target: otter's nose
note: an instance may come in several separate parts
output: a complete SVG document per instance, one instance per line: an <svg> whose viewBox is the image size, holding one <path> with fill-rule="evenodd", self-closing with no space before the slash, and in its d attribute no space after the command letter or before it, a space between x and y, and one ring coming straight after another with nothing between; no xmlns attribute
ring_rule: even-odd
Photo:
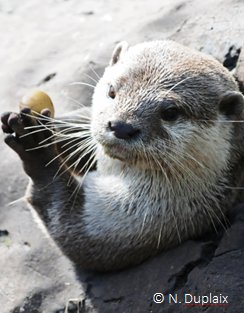
<svg viewBox="0 0 244 313"><path fill-rule="evenodd" d="M115 121L113 122L109 121L108 124L108 129L114 133L115 137L126 140L131 138L135 136L135 135L139 133L139 130L134 128L132 125L124 122L119 121Z"/></svg>

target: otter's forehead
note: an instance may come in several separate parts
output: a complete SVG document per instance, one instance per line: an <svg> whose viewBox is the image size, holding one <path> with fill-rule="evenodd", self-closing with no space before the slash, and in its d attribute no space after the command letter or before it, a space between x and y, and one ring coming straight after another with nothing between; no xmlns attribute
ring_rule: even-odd
<svg viewBox="0 0 244 313"><path fill-rule="evenodd" d="M213 75L214 73L218 75L221 73L226 74L226 71L220 63L211 57L197 51L193 50L171 41L157 41L153 42L142 43L128 49L121 62L120 66L124 67L125 72L134 77L143 78L149 78L165 79L169 78L170 80L180 78L183 76L196 76L209 74Z"/></svg>
<svg viewBox="0 0 244 313"><path fill-rule="evenodd" d="M195 90L201 95L201 89L207 90L209 90L210 94L218 96L228 89L236 89L236 85L232 76L219 62L212 57L186 47L171 41L153 41L139 44L129 48L117 64L108 68L105 77L118 88L122 86L127 89L134 90L138 88L148 90L168 90L180 83L179 87L173 89L177 92L188 89Z"/></svg>

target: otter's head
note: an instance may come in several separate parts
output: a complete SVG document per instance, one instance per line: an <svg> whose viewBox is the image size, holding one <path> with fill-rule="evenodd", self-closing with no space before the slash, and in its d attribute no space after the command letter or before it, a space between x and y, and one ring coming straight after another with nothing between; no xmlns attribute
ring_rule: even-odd
<svg viewBox="0 0 244 313"><path fill-rule="evenodd" d="M230 147L230 137L232 136L233 124L226 121L239 119L243 113L243 96L239 93L235 81L226 69L218 62L211 57L169 41L157 41L140 44L130 48L123 42L117 45L113 53L110 63L95 90L93 101L92 122L92 135L107 156L131 165L145 168L158 169L165 168L172 169L191 166L193 169L206 166L214 168L218 165L222 168L227 166Z"/></svg>

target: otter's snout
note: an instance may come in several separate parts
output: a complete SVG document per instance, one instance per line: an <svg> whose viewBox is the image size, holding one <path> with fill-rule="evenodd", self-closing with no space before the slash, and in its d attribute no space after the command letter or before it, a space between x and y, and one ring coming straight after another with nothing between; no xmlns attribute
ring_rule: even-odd
<svg viewBox="0 0 244 313"><path fill-rule="evenodd" d="M109 121L108 124L108 130L114 133L115 137L126 140L130 139L136 136L140 131L137 129L136 129L130 124L124 122L118 121Z"/></svg>

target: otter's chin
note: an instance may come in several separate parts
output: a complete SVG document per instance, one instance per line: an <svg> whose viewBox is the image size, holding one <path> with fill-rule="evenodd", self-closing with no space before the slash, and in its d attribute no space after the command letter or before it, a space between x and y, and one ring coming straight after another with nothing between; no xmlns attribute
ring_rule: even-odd
<svg viewBox="0 0 244 313"><path fill-rule="evenodd" d="M127 150L124 146L117 144L112 144L110 145L103 145L103 149L106 155L107 155L112 158L117 159L121 161L125 162L129 160L131 156L131 153L129 153L128 148Z"/></svg>
<svg viewBox="0 0 244 313"><path fill-rule="evenodd" d="M152 168L152 163L148 163L148 161L133 151L130 150L121 145L117 144L112 144L114 145L109 145L103 146L103 150L106 155L113 159L116 159L130 166L143 170L153 170L158 169L153 167Z"/></svg>

